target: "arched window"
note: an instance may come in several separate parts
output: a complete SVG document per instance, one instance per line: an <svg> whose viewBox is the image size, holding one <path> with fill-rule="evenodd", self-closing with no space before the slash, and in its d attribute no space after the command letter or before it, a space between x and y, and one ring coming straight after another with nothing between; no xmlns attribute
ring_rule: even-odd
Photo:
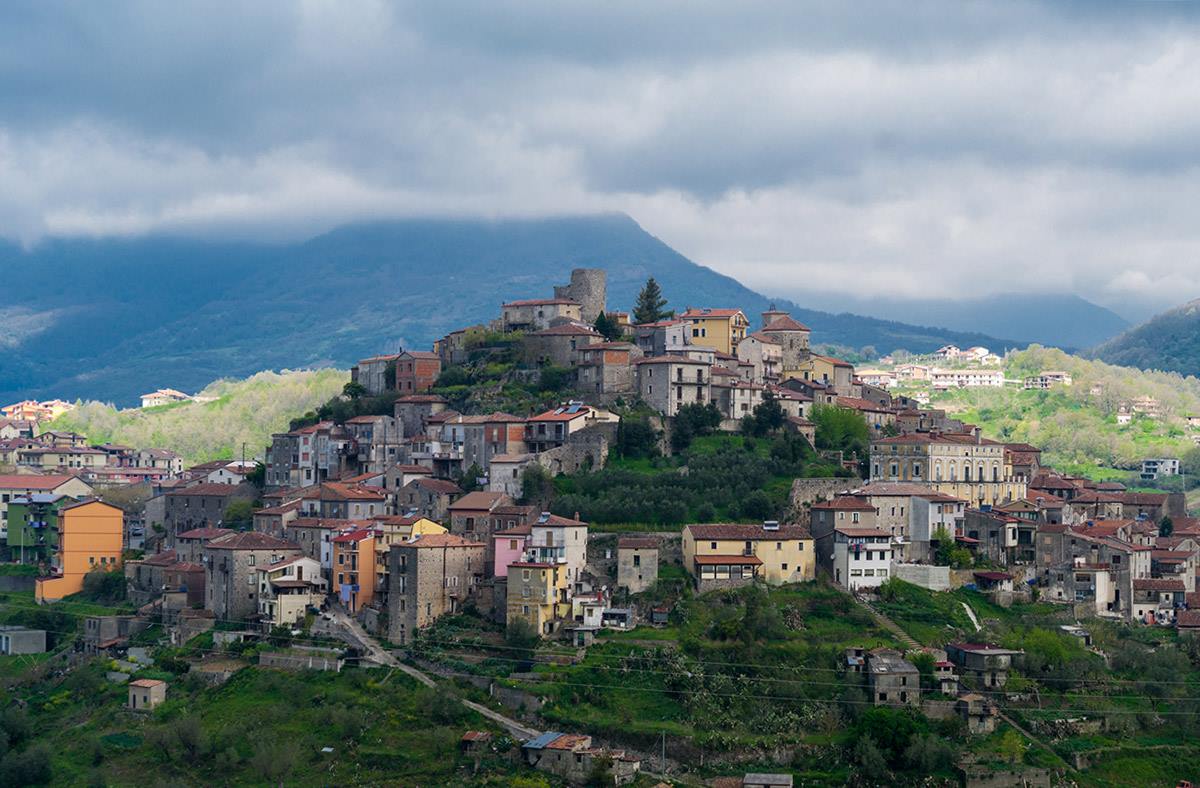
<svg viewBox="0 0 1200 788"><path fill-rule="evenodd" d="M942 481L942 467L940 461L935 463L934 469L935 481Z"/></svg>
<svg viewBox="0 0 1200 788"><path fill-rule="evenodd" d="M952 482L957 481L957 475L956 466L954 462L950 462L948 470L949 470L949 480Z"/></svg>
<svg viewBox="0 0 1200 788"><path fill-rule="evenodd" d="M963 472L963 480L970 483L972 474L971 471L971 467L969 463L964 463Z"/></svg>

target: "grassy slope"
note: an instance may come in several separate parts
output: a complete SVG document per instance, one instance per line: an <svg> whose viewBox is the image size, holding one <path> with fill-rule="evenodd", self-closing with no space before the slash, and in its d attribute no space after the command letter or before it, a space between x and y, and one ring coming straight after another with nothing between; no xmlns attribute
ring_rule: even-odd
<svg viewBox="0 0 1200 788"><path fill-rule="evenodd" d="M285 430L290 419L315 408L340 392L348 377L345 371L327 369L296 372L262 372L241 381L222 380L212 383L200 394L217 398L213 402L176 404L147 409L117 410L109 405L89 401L51 423L50 429L74 430L86 435L92 443L112 442L142 448L164 448L178 452L189 462L238 457L244 443L248 457L260 456L272 433Z"/></svg>
<svg viewBox="0 0 1200 788"><path fill-rule="evenodd" d="M1045 391L1025 391L1018 389L964 389L935 395L932 405L950 410L968 422L979 424L990 437L1033 443L1044 448L1044 461L1062 470L1085 471L1094 478L1123 477L1105 470L1134 467L1146 456L1180 456L1193 445L1183 418L1190 414L1200 414L1200 380L1169 373L1149 372L1114 366L1069 355L1057 350L1033 346L1028 350L1011 354L1006 361L1006 377L1016 379L1045 370L1065 370L1073 374L1073 385ZM1117 425L1115 413L1121 403L1142 395L1153 396L1161 402L1166 416L1161 422L1139 417L1130 425ZM1097 383L1103 390L1096 395L1090 392Z"/></svg>

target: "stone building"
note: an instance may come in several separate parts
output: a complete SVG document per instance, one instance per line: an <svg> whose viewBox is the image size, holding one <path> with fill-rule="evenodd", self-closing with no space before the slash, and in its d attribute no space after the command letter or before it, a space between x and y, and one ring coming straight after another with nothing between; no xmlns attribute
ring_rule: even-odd
<svg viewBox="0 0 1200 788"><path fill-rule="evenodd" d="M209 541L203 549L203 564L205 568L206 608L214 613L218 619L241 622L257 615L259 610L259 597L257 579L258 568L277 563L285 559L302 555L300 548L293 543L255 532L235 532Z"/></svg>
<svg viewBox="0 0 1200 788"><path fill-rule="evenodd" d="M586 346L581 350L577 373L577 390L590 394L627 394L633 392L633 362L643 355L641 350L631 343L623 342L602 342Z"/></svg>
<svg viewBox="0 0 1200 788"><path fill-rule="evenodd" d="M400 645L408 644L419 630L433 623L440 616L459 612L485 571L484 545L452 534L424 534L407 541L393 544L388 555L390 582L388 597L389 619L389 640Z"/></svg>
<svg viewBox="0 0 1200 788"><path fill-rule="evenodd" d="M617 587L626 589L630 593L640 593L653 587L658 579L658 541L652 538L636 537L625 537L618 540L617 561Z"/></svg>
<svg viewBox="0 0 1200 788"><path fill-rule="evenodd" d="M439 522L446 520L452 500L464 493L453 481L420 477L412 480L399 490L396 496L396 505L397 511L408 513L412 512Z"/></svg>
<svg viewBox="0 0 1200 788"><path fill-rule="evenodd" d="M710 401L710 364L679 355L664 355L640 359L634 362L634 380L636 394L647 404L665 416L675 417L682 406L689 404L704 404Z"/></svg>
<svg viewBox="0 0 1200 788"><path fill-rule="evenodd" d="M446 410L448 405L447 401L439 395L433 394L413 394L402 396L397 399L394 405L394 415L399 423L401 434L406 437L410 437L423 434L426 430L426 426L430 418Z"/></svg>
<svg viewBox="0 0 1200 788"><path fill-rule="evenodd" d="M253 500L254 488L248 484L223 484L203 483L189 487L171 491L166 494L165 523L167 547L175 547L175 538L179 533L200 528L218 527L223 526L226 508L236 500Z"/></svg>
<svg viewBox="0 0 1200 788"><path fill-rule="evenodd" d="M582 350L590 345L604 342L605 338L589 325L575 322L567 322L528 334L523 343L524 357L525 363L531 366L542 366L575 367L579 361Z"/></svg>
<svg viewBox="0 0 1200 788"><path fill-rule="evenodd" d="M569 284L554 287L555 298L569 299L579 303L581 319L593 324L606 305L606 270L598 268L577 268L572 270Z"/></svg>

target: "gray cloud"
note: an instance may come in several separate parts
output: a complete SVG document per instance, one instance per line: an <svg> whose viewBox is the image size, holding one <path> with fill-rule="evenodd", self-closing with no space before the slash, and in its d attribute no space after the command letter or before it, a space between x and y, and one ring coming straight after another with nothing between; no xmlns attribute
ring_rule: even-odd
<svg viewBox="0 0 1200 788"><path fill-rule="evenodd" d="M0 7L0 234L30 242L49 234L133 234L156 230L277 237L312 234L349 219L397 215L506 215L623 210L687 255L758 287L800 297L808 290L906 296L1063 289L1115 306L1161 305L1200 293L1195 179L1200 153L1200 40L1193 3L881 2L853 12L843 3L514 3L298 3L25 3Z"/></svg>

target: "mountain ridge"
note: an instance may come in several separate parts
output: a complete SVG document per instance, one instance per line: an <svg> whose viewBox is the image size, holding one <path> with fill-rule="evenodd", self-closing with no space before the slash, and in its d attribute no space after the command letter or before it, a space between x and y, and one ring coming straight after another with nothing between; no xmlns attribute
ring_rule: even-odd
<svg viewBox="0 0 1200 788"><path fill-rule="evenodd" d="M1175 372L1185 375L1200 375L1200 299L1195 299L1161 313L1090 350L1088 356L1118 365Z"/></svg>
<svg viewBox="0 0 1200 788"><path fill-rule="evenodd" d="M609 308L630 309L647 276L656 276L672 306L729 304L743 308L756 324L759 313L774 302L814 328L814 343L893 350L927 351L947 343L1013 347L1018 343L984 335L803 308L784 298L770 298L683 256L623 214L514 220L410 219L363 222L342 226L300 242L274 244L196 240L156 235L132 239L52 239L28 250L0 244L0 270L10 284L0 298L0 312L20 308L27 331L0 355L0 400L37 396L82 397L130 403L143 391L165 386L193 391L218 378L245 376L263 370L351 364L359 358L399 347L425 347L451 330L495 317L503 300L552 294L552 285L565 283L573 267L604 267L608 272Z"/></svg>

